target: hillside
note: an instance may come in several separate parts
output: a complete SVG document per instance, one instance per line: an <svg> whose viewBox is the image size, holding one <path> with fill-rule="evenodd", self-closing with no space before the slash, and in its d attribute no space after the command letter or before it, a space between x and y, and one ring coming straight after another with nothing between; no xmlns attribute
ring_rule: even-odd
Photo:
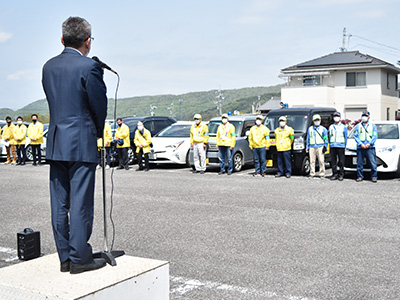
<svg viewBox="0 0 400 300"><path fill-rule="evenodd" d="M179 99L182 99L182 119L190 120L195 113L201 113L204 119L208 119L217 115L217 111L215 103L217 94L216 90L201 92L195 92L179 95L170 95L144 96L118 99L117 106L117 117L134 116L146 116L150 115L150 105L156 106L155 115L162 115L169 116L170 112L169 107L173 107L173 117L180 120L180 103ZM247 113L251 112L251 107L254 101L257 101L259 95L262 104L274 96L280 96L281 85L267 87L257 87L236 89L222 90L224 96L223 107L222 111L225 112L237 110L243 113ZM7 108L0 109L0 119L4 119L9 114L13 119L20 115L25 116L35 113L45 116L48 114L48 108L46 100L37 100L18 110L14 111ZM114 99L109 99L108 112L107 118L112 119L114 111Z"/></svg>

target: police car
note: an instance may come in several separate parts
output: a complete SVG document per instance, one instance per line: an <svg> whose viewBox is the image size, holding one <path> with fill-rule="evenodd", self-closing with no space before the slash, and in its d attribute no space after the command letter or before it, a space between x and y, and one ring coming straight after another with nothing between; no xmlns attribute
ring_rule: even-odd
<svg viewBox="0 0 400 300"><path fill-rule="evenodd" d="M396 121L378 121L373 123L377 126L378 138L375 144L377 167L378 172L396 172L398 176L400 173L400 122ZM353 128L348 135L348 140L345 152L345 171L357 171L357 156L356 152L357 146L354 136L355 127ZM370 167L368 166L366 161L364 161L364 171L370 171Z"/></svg>

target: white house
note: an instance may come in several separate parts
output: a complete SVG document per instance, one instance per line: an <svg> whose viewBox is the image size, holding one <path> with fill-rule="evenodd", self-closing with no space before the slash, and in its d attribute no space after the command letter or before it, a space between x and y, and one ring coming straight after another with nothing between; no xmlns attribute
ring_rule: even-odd
<svg viewBox="0 0 400 300"><path fill-rule="evenodd" d="M282 102L288 103L290 107L311 106L319 106L334 107L342 113L342 118L353 120L360 119L362 110L367 109L371 112L371 119L376 120L394 120L400 107L398 95L398 76L400 69L389 63L357 51L337 52L283 69L279 77L287 79L287 85L281 89Z"/></svg>

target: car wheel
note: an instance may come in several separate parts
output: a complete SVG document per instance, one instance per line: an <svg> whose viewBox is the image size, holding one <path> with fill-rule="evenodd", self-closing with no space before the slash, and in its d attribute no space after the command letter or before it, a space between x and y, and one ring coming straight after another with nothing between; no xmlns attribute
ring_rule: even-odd
<svg viewBox="0 0 400 300"><path fill-rule="evenodd" d="M309 175L310 171L310 161L308 156L305 156L302 163L300 172L301 172L302 175Z"/></svg>
<svg viewBox="0 0 400 300"><path fill-rule="evenodd" d="M398 177L400 177L400 155L399 157L397 171L395 172L395 176Z"/></svg>
<svg viewBox="0 0 400 300"><path fill-rule="evenodd" d="M190 149L187 153L186 158L186 166L189 167L191 166L190 163L189 157L190 153Z"/></svg>
<svg viewBox="0 0 400 300"><path fill-rule="evenodd" d="M30 144L27 148L26 146L26 159L30 161L34 160L33 159L32 148Z"/></svg>
<svg viewBox="0 0 400 300"><path fill-rule="evenodd" d="M238 152L234 154L233 159L233 168L235 172L237 172L241 171L242 167L243 167L243 163L242 154Z"/></svg>
<svg viewBox="0 0 400 300"><path fill-rule="evenodd" d="M130 165L134 164L135 159L135 155L133 150L134 149L130 148L128 150L128 164Z"/></svg>

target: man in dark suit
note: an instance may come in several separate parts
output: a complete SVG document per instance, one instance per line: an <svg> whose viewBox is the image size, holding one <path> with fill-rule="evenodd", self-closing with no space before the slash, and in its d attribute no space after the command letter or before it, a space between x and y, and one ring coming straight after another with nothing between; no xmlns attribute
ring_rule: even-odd
<svg viewBox="0 0 400 300"><path fill-rule="evenodd" d="M61 265L61 272L69 272L73 274L98 269L106 265L104 259L93 259L91 246L88 242L92 232L94 209L94 195L95 173L97 158L97 139L102 137L107 108L106 87L103 80L103 71L99 63L87 57L91 47L91 26L85 19L78 17L70 17L63 23L61 41L65 47L64 51L59 55L49 60L43 67L42 82L49 106L50 114L50 121L47 140L46 159L50 165L50 187L52 222L54 237Z"/></svg>

